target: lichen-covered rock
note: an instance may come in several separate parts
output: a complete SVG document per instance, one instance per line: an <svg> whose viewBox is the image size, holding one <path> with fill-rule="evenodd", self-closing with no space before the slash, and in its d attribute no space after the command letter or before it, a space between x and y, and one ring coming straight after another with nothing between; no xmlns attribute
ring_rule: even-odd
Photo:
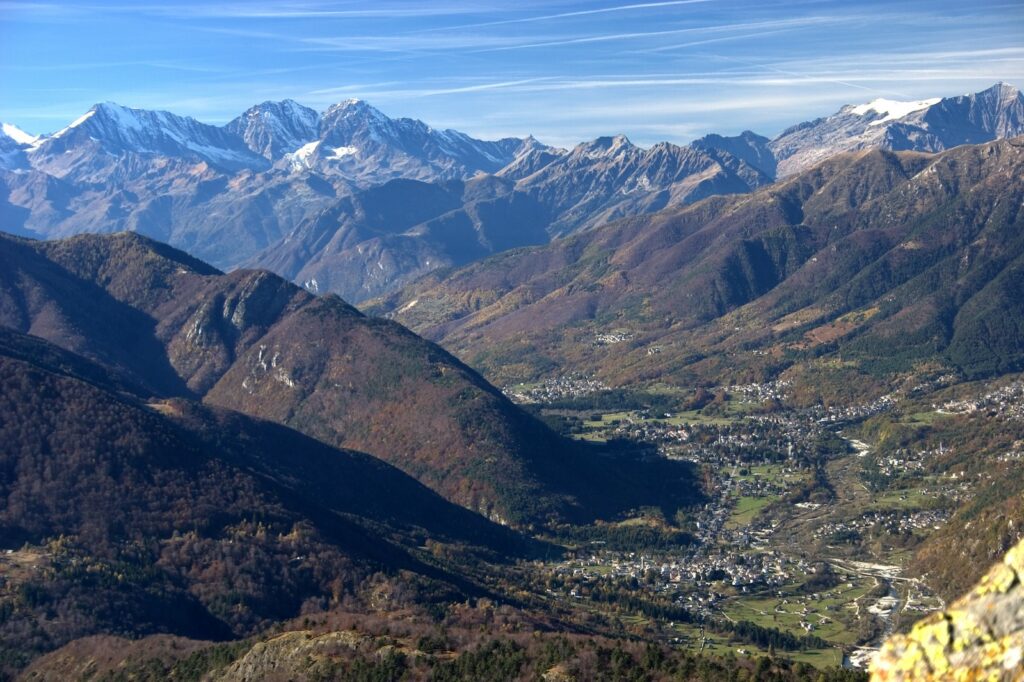
<svg viewBox="0 0 1024 682"><path fill-rule="evenodd" d="M352 651L363 650L373 646L372 638L350 631L344 631L315 634L309 631L297 631L285 633L254 645L249 651L225 670L210 679L218 682L293 681L322 678L318 674L329 668L332 661L349 657Z"/></svg>
<svg viewBox="0 0 1024 682"><path fill-rule="evenodd" d="M914 626L909 634L892 637L882 648L872 665L872 681L879 682L919 680L994 681L1024 681L1024 541L1007 553L1002 563L993 567L974 589L943 612L932 615Z"/></svg>

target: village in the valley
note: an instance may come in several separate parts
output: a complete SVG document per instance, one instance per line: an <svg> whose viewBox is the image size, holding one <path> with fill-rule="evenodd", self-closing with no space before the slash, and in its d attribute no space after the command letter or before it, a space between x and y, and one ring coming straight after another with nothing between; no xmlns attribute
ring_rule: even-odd
<svg viewBox="0 0 1024 682"><path fill-rule="evenodd" d="M750 624L789 633L801 643L796 659L862 665L871 646L893 631L900 619L939 609L944 604L923 582L903 577L903 566L915 541L943 527L953 507L971 496L973 483L954 472L939 476L927 474L926 462L950 453L947 445L881 453L846 432L864 419L896 409L903 397L887 395L864 404L830 408L755 410L750 406L785 402L787 384L776 382L725 387L717 392L719 404L715 408L676 413L639 408L614 411L550 409L565 420L566 431L578 439L641 443L655 447L661 456L693 462L709 493L705 505L668 519L648 511L619 523L684 529L689 540L676 546L624 547L598 540L581 543L563 560L541 565L550 595L584 606L611 593L641 593L675 606L667 623L653 616L645 625L663 629L667 639L688 647L756 651L756 645L735 646L728 629ZM516 402L562 406L608 388L598 380L575 375L506 390ZM935 416L986 410L1003 418L1020 419L1024 385L1015 383L976 396L931 406ZM900 485L875 486L877 476ZM1001 456L1020 458L1021 448Z"/></svg>

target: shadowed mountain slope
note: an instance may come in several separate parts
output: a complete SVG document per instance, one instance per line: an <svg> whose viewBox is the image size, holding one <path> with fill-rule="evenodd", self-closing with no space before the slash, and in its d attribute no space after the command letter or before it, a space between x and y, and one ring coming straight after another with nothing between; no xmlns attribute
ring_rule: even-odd
<svg viewBox="0 0 1024 682"><path fill-rule="evenodd" d="M172 249L131 233L43 242L0 237L0 256L12 265L0 291L0 322L19 331L35 334L114 368L127 381L146 386L157 395L202 398L204 402L288 425L329 444L363 450L401 468L452 501L506 522L525 523L609 516L643 504L684 505L696 494L687 468L656 461L638 465L635 457L598 452L561 438L514 405L467 366L393 322L366 317L334 296L317 297L268 272L238 271L224 275Z"/></svg>
<svg viewBox="0 0 1024 682"><path fill-rule="evenodd" d="M159 632L215 639L252 633L279 619L295 617L306 600L325 603L365 597L374 574L408 571L410 583L441 594L480 593L482 589L417 550L427 541L459 548L465 561L478 557L501 560L533 551L531 544L512 532L448 502L398 470L367 454L336 449L282 426L179 399L156 400L120 382L100 366L39 339L0 328L0 531L4 556L4 618L0 625L0 660L4 663L98 632L136 635Z"/></svg>

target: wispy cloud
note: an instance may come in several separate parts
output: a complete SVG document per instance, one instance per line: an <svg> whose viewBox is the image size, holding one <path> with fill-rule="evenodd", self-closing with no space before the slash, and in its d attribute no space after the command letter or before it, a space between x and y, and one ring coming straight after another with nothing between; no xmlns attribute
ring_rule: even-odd
<svg viewBox="0 0 1024 682"><path fill-rule="evenodd" d="M859 72L866 73L883 65L888 68L903 65L934 66L939 63L989 63L993 61L1013 60L1024 57L1024 46L1006 46L995 48L985 48L969 50L909 50L898 48L881 54L877 52L862 52L846 53L841 56L828 56L811 58L785 59L771 62L780 69L788 65L796 65L805 69L809 68L840 67L849 69L850 64L857 64Z"/></svg>
<svg viewBox="0 0 1024 682"><path fill-rule="evenodd" d="M702 98L698 100L686 100L675 97L652 97L629 99L617 102L613 105L605 104L583 106L557 116L563 120L607 120L617 114L643 115L648 118L716 114L721 113L753 110L791 110L796 103L792 95L781 93L777 94L749 94ZM822 93L817 95L805 95L799 104L821 106L843 103L842 98L834 93Z"/></svg>
<svg viewBox="0 0 1024 682"><path fill-rule="evenodd" d="M680 35L714 33L755 29L792 28L846 23L859 19L855 16L839 16L821 15L782 20L775 20L755 22L740 22L651 31L611 33L537 42L530 42L514 45L486 48L492 51L544 48L629 40L648 40Z"/></svg>
<svg viewBox="0 0 1024 682"><path fill-rule="evenodd" d="M59 13L65 13L76 9L59 3L35 2L24 2L13 0L0 0L0 11L7 12L19 12L27 14L44 14L51 15Z"/></svg>
<svg viewBox="0 0 1024 682"><path fill-rule="evenodd" d="M389 98L400 97L425 97L480 92L493 90L514 89L521 89L530 85L553 80L555 77L539 77L508 81L492 82L440 88L403 89L399 90L377 91L381 94L386 93ZM312 91L309 95L336 95L345 92L352 92L356 90L351 86L340 88L333 88ZM364 86L361 91L373 90Z"/></svg>
<svg viewBox="0 0 1024 682"><path fill-rule="evenodd" d="M522 45L523 39L517 36L488 34L431 34L409 35L350 35L326 37L303 37L296 40L308 51L344 52L448 52L454 50L488 50L513 49Z"/></svg>
<svg viewBox="0 0 1024 682"><path fill-rule="evenodd" d="M100 14L128 14L187 19L381 19L439 17L481 14L496 11L494 7L469 3L447 2L403 3L376 2L369 6L338 8L336 2L305 2L301 3L281 2L228 2L194 3L171 2L155 4L137 3L57 3L6 1L0 3L0 9L16 9L28 12L46 12L74 10Z"/></svg>
<svg viewBox="0 0 1024 682"><path fill-rule="evenodd" d="M207 65L168 61L144 60L127 60L125 61L102 61L98 62L76 61L70 61L62 63L18 63L5 67L13 71L27 71L31 72L54 71L100 70L121 69L131 67L136 67L160 70L179 71L189 73L220 73L225 72L223 68Z"/></svg>
<svg viewBox="0 0 1024 682"><path fill-rule="evenodd" d="M674 44L642 51L667 51L687 46L755 38L791 30L831 24L835 25L856 20L853 16L814 16L785 20L750 22L700 26L664 30L606 34L532 35L480 33L448 33L442 32L390 35L354 35L311 37L301 37L265 32L248 32L243 29L219 28L207 29L217 32L283 40L299 44L303 50L330 52L381 52L402 53L466 51L481 53L583 45L616 41L650 41L674 36L716 34L739 32L734 36L724 36L681 44Z"/></svg>
<svg viewBox="0 0 1024 682"><path fill-rule="evenodd" d="M548 21L571 18L583 17L613 13L655 9L663 9L678 6L708 3L716 0L669 0L671 1L638 3L584 10L500 20L448 27L444 27L446 30L497 26Z"/></svg>
<svg viewBox="0 0 1024 682"><path fill-rule="evenodd" d="M635 89L652 90L696 86L707 88L726 87L733 91L742 88L779 89L802 86L838 85L853 89L875 92L879 89L864 84L923 82L941 80L968 80L986 77L985 69L967 67L954 70L903 69L899 70L862 72L850 70L812 74L792 73L752 63L754 69L746 72L652 77L644 75L626 75L585 78L575 78L564 76L552 76L434 88L410 87L408 83L392 82L379 87L375 85L355 85L309 91L310 96L333 95L356 92L367 98L389 100L471 93L493 90L506 90L518 93L533 93ZM683 108L678 111L699 111L710 99L705 95L696 109ZM757 72L760 67L778 75L769 75ZM834 99L834 91L830 91L827 100ZM842 90L844 96L849 96L848 92Z"/></svg>
<svg viewBox="0 0 1024 682"><path fill-rule="evenodd" d="M749 33L745 33L727 36L690 41L663 46L655 48L627 51L636 54L646 54L664 52L671 52L693 47L732 41L748 41L754 39L775 35L786 32L796 30L797 26L770 30L766 30Z"/></svg>

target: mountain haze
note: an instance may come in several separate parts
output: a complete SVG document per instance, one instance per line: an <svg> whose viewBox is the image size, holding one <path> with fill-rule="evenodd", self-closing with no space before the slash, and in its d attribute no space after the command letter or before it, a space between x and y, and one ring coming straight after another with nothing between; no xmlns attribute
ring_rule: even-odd
<svg viewBox="0 0 1024 682"><path fill-rule="evenodd" d="M250 150L235 136L226 130L167 112L132 109L108 102L96 105L66 127L34 144L29 156L34 167L56 177L77 180L96 180L104 174L127 168L121 157L138 157L138 164L159 157L173 158L196 163L205 163L225 171L265 168L267 162Z"/></svg>
<svg viewBox="0 0 1024 682"><path fill-rule="evenodd" d="M772 179L725 150L684 147L663 143L645 149L635 146L624 135L602 138L579 145L566 154L552 156L545 150L535 150L520 164L530 167L531 173L514 164L498 174L516 177L516 189L548 207L553 219L546 229L553 235L569 233L636 213L648 213L662 208L690 203L713 194L746 193ZM542 157L535 162L532 157Z"/></svg>
<svg viewBox="0 0 1024 682"><path fill-rule="evenodd" d="M549 208L516 188L512 182L492 175L466 180L435 183L398 179L354 193L313 218L302 222L280 242L253 257L252 265L269 269L316 292L334 292L356 303L392 290L438 268L464 264L509 248L546 243Z"/></svg>
<svg viewBox="0 0 1024 682"><path fill-rule="evenodd" d="M11 171L0 174L0 214L7 230L30 236L58 237L84 232L137 231L181 247L222 267L236 267L286 236L292 229L355 192L400 177L429 182L468 178L480 172L492 172L511 162L520 148L533 149L537 142L514 139L483 143L456 131L438 131L411 119L389 119L370 105L351 99L320 114L289 100L259 104L221 128L169 113L132 109L110 103L98 104L62 130L31 142L0 136L0 168Z"/></svg>

